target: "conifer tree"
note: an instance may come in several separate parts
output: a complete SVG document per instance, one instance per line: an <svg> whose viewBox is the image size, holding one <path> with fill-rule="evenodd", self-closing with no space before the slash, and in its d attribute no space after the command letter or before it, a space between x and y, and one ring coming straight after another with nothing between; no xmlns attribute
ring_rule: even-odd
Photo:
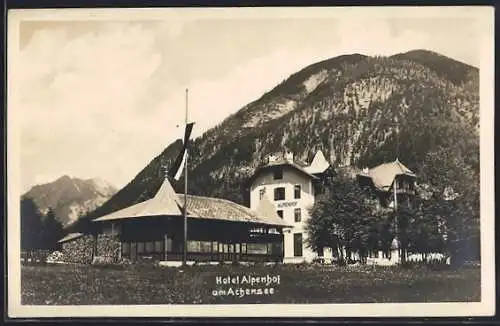
<svg viewBox="0 0 500 326"><path fill-rule="evenodd" d="M25 250L36 249L41 248L42 215L39 210L33 199L25 197L21 199L20 208L20 217L21 221L20 225L21 233L21 249Z"/></svg>
<svg viewBox="0 0 500 326"><path fill-rule="evenodd" d="M44 249L48 249L53 250L58 249L58 242L63 234L63 228L61 222L57 220L54 210L50 207L43 221L43 227L41 235L42 245Z"/></svg>

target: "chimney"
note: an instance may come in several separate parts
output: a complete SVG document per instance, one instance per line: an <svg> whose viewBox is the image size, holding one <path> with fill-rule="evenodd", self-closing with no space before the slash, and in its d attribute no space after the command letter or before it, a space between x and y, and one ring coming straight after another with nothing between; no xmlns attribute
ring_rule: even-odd
<svg viewBox="0 0 500 326"><path fill-rule="evenodd" d="M289 162L293 162L294 156L293 152L286 151L288 152L285 153L285 160Z"/></svg>

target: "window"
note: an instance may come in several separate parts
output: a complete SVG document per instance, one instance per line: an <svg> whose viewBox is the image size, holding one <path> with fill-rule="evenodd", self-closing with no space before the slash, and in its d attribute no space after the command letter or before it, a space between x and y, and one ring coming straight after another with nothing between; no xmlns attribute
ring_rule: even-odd
<svg viewBox="0 0 500 326"><path fill-rule="evenodd" d="M283 179L283 170L280 168L276 168L274 171L274 172L273 176L274 180L279 180Z"/></svg>
<svg viewBox="0 0 500 326"><path fill-rule="evenodd" d="M300 199L301 197L301 186L299 185L295 185L294 188L294 198L296 199Z"/></svg>
<svg viewBox="0 0 500 326"><path fill-rule="evenodd" d="M266 254L267 252L267 244L265 243L251 243L247 244L247 253L250 254Z"/></svg>
<svg viewBox="0 0 500 326"><path fill-rule="evenodd" d="M150 253L154 252L154 242L146 242L145 245L145 249L146 253Z"/></svg>
<svg viewBox="0 0 500 326"><path fill-rule="evenodd" d="M259 190L259 199L262 200L264 198L266 190L267 189L263 188Z"/></svg>
<svg viewBox="0 0 500 326"><path fill-rule="evenodd" d="M300 257L303 255L302 250L302 233L295 233L294 236L293 241L294 239L294 256L296 257Z"/></svg>
<svg viewBox="0 0 500 326"><path fill-rule="evenodd" d="M273 244L271 243L267 243L267 254L272 254Z"/></svg>
<svg viewBox="0 0 500 326"><path fill-rule="evenodd" d="M212 252L212 243L209 241L202 241L200 246L201 252L209 253Z"/></svg>
<svg viewBox="0 0 500 326"><path fill-rule="evenodd" d="M276 201L281 200L285 200L285 188L283 187L279 187L274 189L274 200Z"/></svg>
<svg viewBox="0 0 500 326"><path fill-rule="evenodd" d="M294 218L295 222L301 222L301 210L300 208L296 208L295 210L294 208Z"/></svg>
<svg viewBox="0 0 500 326"><path fill-rule="evenodd" d="M172 238L167 238L167 244L166 242L167 252L172 252L173 246Z"/></svg>
<svg viewBox="0 0 500 326"><path fill-rule="evenodd" d="M122 245L122 253L125 254L129 254L130 250L130 244L126 242L123 242Z"/></svg>
<svg viewBox="0 0 500 326"><path fill-rule="evenodd" d="M191 252L201 252L208 253L212 252L212 242L210 241L188 241L188 251Z"/></svg>
<svg viewBox="0 0 500 326"><path fill-rule="evenodd" d="M320 184L316 184L313 188L314 194L314 196L317 196L323 194L325 192L324 187L324 186Z"/></svg>
<svg viewBox="0 0 500 326"><path fill-rule="evenodd" d="M283 210L278 210L277 213L278 216L283 219Z"/></svg>
<svg viewBox="0 0 500 326"><path fill-rule="evenodd" d="M155 249L154 249L156 253L160 253L163 252L163 241L159 240L161 241L155 241L154 244Z"/></svg>
<svg viewBox="0 0 500 326"><path fill-rule="evenodd" d="M200 246L200 242L198 241L188 241L187 244L187 251L190 252L200 252L201 250Z"/></svg>
<svg viewBox="0 0 500 326"><path fill-rule="evenodd" d="M246 253L247 251L247 245L246 243L242 243L241 246L241 251L242 253Z"/></svg>
<svg viewBox="0 0 500 326"><path fill-rule="evenodd" d="M138 242L137 245L137 252L139 253L143 253L144 251L144 243L142 242Z"/></svg>

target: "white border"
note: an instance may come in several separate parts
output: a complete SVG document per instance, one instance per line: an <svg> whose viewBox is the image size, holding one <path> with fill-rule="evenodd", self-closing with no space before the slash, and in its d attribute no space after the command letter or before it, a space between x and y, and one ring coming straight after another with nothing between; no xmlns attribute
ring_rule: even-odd
<svg viewBox="0 0 500 326"><path fill-rule="evenodd" d="M462 7L335 7L299 8L243 8L111 9L56 9L12 10L8 12L8 76L7 145L8 151L7 155L8 243L8 317L20 317L205 317L409 317L489 316L495 314L494 207L494 38L494 8L483 6ZM18 30L21 20L112 20L217 19L306 18L331 18L336 17L361 19L362 14L374 18L472 17L478 19L484 32L482 41L480 69L480 104L481 214L481 254L482 258L481 279L481 303L422 303L400 304L318 304L187 305L91 306L22 306L20 286L20 233L19 229L20 163L20 139L16 109L17 89L10 87L17 84L17 69Z"/></svg>

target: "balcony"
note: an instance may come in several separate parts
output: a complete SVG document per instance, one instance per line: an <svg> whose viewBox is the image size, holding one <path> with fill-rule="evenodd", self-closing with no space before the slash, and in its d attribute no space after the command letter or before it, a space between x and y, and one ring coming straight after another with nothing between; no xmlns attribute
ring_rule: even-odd
<svg viewBox="0 0 500 326"><path fill-rule="evenodd" d="M415 190L410 188L396 188L396 193L398 194L402 194L415 195Z"/></svg>

